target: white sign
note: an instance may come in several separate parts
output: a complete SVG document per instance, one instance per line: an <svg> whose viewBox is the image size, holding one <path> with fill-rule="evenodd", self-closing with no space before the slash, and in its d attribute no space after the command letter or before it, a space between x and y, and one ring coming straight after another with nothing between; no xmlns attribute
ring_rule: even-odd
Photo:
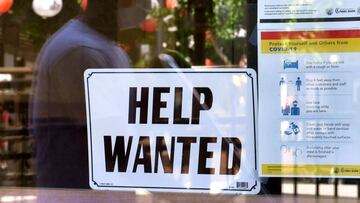
<svg viewBox="0 0 360 203"><path fill-rule="evenodd" d="M256 112L256 73L250 69L215 69L211 70L161 69L89 69L84 73L87 107L90 177L90 187L97 190L127 190L144 189L154 191L179 192L197 192L239 194L257 194L260 190L260 184L257 179L256 150L256 130L255 126Z"/></svg>
<svg viewBox="0 0 360 203"><path fill-rule="evenodd" d="M359 58L360 46L360 2L343 0L338 1L268 0L259 4L259 55L259 158L262 176L320 177L360 178L360 156L352 156L359 153L360 138L358 135L360 131L360 80ZM282 5L276 9L274 5ZM276 10L277 15L271 15ZM307 13L315 12L313 16Z"/></svg>

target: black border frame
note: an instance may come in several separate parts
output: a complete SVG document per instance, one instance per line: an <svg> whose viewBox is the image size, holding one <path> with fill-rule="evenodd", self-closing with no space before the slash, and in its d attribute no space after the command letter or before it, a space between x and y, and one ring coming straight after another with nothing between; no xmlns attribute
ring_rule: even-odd
<svg viewBox="0 0 360 203"><path fill-rule="evenodd" d="M210 74L223 73L241 73L246 75L251 78L252 89L253 95L252 93L253 118L253 122L254 124L253 129L254 133L255 165L255 170L257 170L257 147L256 136L257 138L256 129L256 108L255 101L256 103L255 92L256 88L254 80L252 74L245 71L202 71L203 72L197 71L178 70L164 71L118 71L120 72L112 71L107 71L101 72L104 71L100 69L98 73L96 69L94 69L86 76L87 98L87 102L88 108L87 115L89 119L89 129L88 136L90 140L88 140L90 148L90 155L91 159L89 161L91 164L91 180L97 187L102 188L125 188L123 189L129 188L136 189L134 188L143 189L161 189L184 190L195 190L210 191L210 188L192 188L170 187L146 187L124 186L104 186L100 185L94 180L93 173L93 165L92 134L91 113L90 98L90 84L89 80L93 75L98 74L158 74L177 74L181 73L190 74L197 74L201 73L202 74L206 73L207 74L212 73ZM222 191L247 192L251 192L249 191L255 190L258 185L258 181L254 181L256 183L247 190L237 189L222 189Z"/></svg>

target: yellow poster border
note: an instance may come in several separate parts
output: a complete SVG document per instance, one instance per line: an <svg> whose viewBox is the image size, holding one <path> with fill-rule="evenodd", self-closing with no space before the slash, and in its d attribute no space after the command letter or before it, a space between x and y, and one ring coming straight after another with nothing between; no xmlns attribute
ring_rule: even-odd
<svg viewBox="0 0 360 203"><path fill-rule="evenodd" d="M312 165L304 164L305 165L297 164L262 164L262 171L263 175L293 175L302 176L300 175L309 176L337 176L341 177L342 176L355 176L360 177L360 165L318 165L310 164Z"/></svg>
<svg viewBox="0 0 360 203"><path fill-rule="evenodd" d="M262 54L293 54L316 53L337 53L356 52L360 52L360 38L339 38L335 39L293 39L271 40L261 40L261 50Z"/></svg>

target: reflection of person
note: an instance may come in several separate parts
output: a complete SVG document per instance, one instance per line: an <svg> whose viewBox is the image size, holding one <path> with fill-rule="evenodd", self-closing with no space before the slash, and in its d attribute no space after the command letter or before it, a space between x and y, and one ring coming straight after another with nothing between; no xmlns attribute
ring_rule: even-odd
<svg viewBox="0 0 360 203"><path fill-rule="evenodd" d="M0 106L1 123L1 128L4 128L5 129L9 127L10 115L9 111L6 110L2 104Z"/></svg>
<svg viewBox="0 0 360 203"><path fill-rule="evenodd" d="M37 67L33 84L33 94L30 104L30 129L35 141L35 150L37 185L41 187L67 187L80 188L89 187L88 172L86 128L86 120L83 77L83 72L88 68L129 67L129 61L126 54L119 48L115 46L114 41L117 35L117 2L113 0L89 0L87 10L79 18L71 20L56 33L52 37L43 47L37 59Z"/></svg>
<svg viewBox="0 0 360 203"><path fill-rule="evenodd" d="M239 67L242 68L246 68L247 66L247 59L246 55L242 55L239 61Z"/></svg>

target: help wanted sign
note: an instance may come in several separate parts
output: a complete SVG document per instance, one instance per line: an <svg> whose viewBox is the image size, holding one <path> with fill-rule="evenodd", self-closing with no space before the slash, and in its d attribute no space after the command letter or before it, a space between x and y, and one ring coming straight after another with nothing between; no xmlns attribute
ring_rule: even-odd
<svg viewBox="0 0 360 203"><path fill-rule="evenodd" d="M205 70L171 69L89 69L84 73L87 108L89 159L90 176L89 181L91 188L98 190L119 190L132 191L140 188L152 191L171 192L189 192L241 194L257 194L261 188L257 178L256 153L256 130L255 126L256 106L256 73L250 69L219 69Z"/></svg>

